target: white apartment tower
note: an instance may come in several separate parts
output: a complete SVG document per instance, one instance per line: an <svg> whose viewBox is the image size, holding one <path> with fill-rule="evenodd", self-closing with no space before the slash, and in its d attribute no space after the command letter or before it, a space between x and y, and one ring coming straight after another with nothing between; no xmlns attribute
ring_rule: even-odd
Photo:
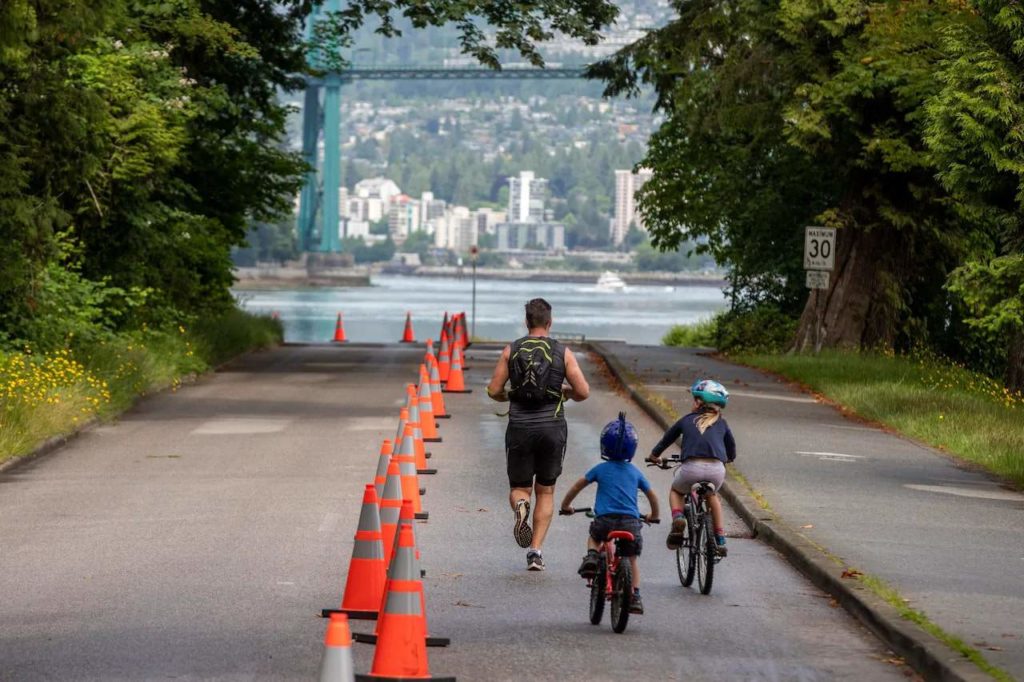
<svg viewBox="0 0 1024 682"><path fill-rule="evenodd" d="M529 223L542 222L544 218L544 195L547 183L546 179L536 178L532 171L521 171L518 177L509 177L509 204L507 220L513 223Z"/></svg>
<svg viewBox="0 0 1024 682"><path fill-rule="evenodd" d="M630 170L615 170L615 214L611 222L610 237L613 244L618 245L622 243L629 229L630 223L635 223L639 229L644 229L640 214L636 211L635 196L636 192L652 177L652 173L649 169L641 168L636 174Z"/></svg>

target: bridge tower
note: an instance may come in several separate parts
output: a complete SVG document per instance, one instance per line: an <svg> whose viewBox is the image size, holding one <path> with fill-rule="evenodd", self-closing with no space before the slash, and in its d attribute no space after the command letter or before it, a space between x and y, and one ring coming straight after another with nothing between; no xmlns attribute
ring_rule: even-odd
<svg viewBox="0 0 1024 682"><path fill-rule="evenodd" d="M300 247L303 251L337 252L341 250L338 228L340 220L340 172L341 168L340 119L340 95L341 77L335 73L329 73L321 80L307 80L303 109L303 158L310 167L301 194L298 226ZM341 0L328 0L311 14L305 29L307 42L313 38L315 23L322 18L322 12L341 11ZM316 69L323 69L323 61L320 54L314 50L308 55L311 66ZM321 132L323 133L323 160L321 165L319 157L319 144ZM321 91L324 99L321 105Z"/></svg>

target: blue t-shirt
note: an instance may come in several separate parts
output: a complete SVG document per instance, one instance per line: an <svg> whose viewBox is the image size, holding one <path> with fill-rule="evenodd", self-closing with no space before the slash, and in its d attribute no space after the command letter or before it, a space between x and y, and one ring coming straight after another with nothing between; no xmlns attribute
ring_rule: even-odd
<svg viewBox="0 0 1024 682"><path fill-rule="evenodd" d="M595 499L594 512L596 517L611 514L625 515L640 518L640 514L637 499L637 490L650 491L650 485L643 473L631 463L626 461L606 461L595 466L585 474L585 480L589 483L597 482L598 486Z"/></svg>

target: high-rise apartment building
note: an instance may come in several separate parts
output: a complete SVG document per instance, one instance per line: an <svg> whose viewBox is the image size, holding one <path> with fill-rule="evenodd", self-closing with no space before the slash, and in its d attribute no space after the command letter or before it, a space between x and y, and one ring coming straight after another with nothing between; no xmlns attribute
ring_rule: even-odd
<svg viewBox="0 0 1024 682"><path fill-rule="evenodd" d="M544 220L544 201L547 183L546 179L536 178L532 171L521 171L518 177L509 177L509 204L507 218L509 222L523 223L540 222Z"/></svg>
<svg viewBox="0 0 1024 682"><path fill-rule="evenodd" d="M641 216L636 210L635 194L652 176L652 171L642 168L637 173L627 170L615 170L615 211L610 228L610 240L615 245L622 244L631 224L636 224L639 229L644 229Z"/></svg>

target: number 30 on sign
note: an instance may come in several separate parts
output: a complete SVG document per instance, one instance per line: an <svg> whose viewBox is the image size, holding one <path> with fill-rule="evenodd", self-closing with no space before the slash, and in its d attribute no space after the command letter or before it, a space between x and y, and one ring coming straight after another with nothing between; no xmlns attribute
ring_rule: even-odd
<svg viewBox="0 0 1024 682"><path fill-rule="evenodd" d="M805 241L804 268L814 270L830 270L834 269L836 232L835 228L813 227L807 227L805 231Z"/></svg>

